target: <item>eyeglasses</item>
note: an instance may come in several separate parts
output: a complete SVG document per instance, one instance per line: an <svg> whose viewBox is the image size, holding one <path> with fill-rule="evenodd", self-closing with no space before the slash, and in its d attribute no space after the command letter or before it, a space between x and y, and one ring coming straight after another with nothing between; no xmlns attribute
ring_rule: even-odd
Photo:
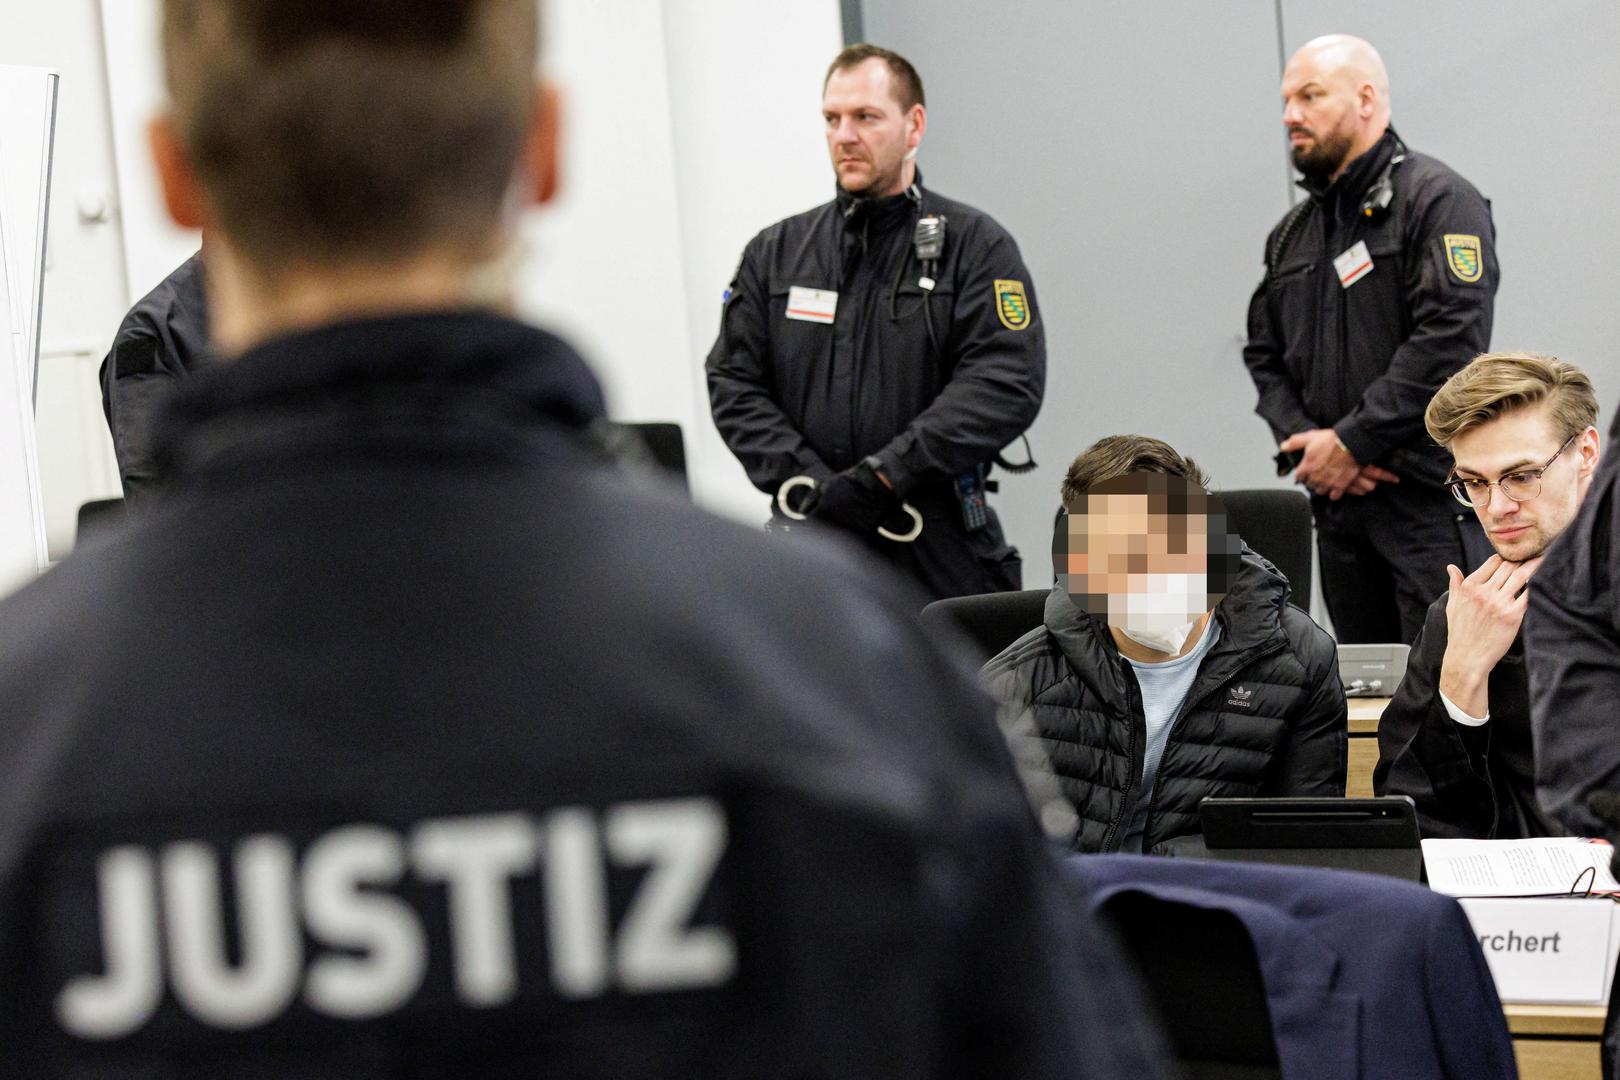
<svg viewBox="0 0 1620 1080"><path fill-rule="evenodd" d="M1495 482L1470 478L1455 478L1445 484L1459 503L1479 509L1489 504L1491 486L1497 486L1509 500L1520 504L1537 498L1541 492L1543 474L1577 437L1573 434L1542 466L1532 469L1516 471L1505 475Z"/></svg>

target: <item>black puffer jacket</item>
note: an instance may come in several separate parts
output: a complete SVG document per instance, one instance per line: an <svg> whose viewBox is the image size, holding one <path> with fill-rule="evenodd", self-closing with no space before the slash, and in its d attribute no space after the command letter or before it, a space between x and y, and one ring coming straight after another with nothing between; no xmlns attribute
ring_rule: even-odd
<svg viewBox="0 0 1620 1080"><path fill-rule="evenodd" d="M1145 849L1200 832L1198 806L1207 796L1343 796L1346 782L1347 712L1333 640L1302 611L1288 603L1288 584L1271 564L1246 547L1235 587L1214 611L1222 636L1204 660L1173 727L1158 772L1145 832ZM1079 817L1074 846L1085 851L1117 851L1141 786L1146 729L1140 690L1130 665L1121 657L1103 620L1081 611L1059 585L1046 602L1044 626L1025 635L988 663L984 671L993 693L1009 708L1008 723L1016 743L1035 739L1039 754L1027 743L1017 747L1020 758L1038 760L1055 778Z"/></svg>

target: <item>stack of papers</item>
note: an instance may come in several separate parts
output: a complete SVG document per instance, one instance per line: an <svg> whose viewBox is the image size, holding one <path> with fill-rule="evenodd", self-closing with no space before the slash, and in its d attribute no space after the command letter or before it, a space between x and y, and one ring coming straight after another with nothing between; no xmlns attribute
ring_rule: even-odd
<svg viewBox="0 0 1620 1080"><path fill-rule="evenodd" d="M1431 890L1457 897L1500 897L1609 896L1620 900L1620 887L1611 870L1612 848L1607 842L1574 837L1516 840L1422 839L1425 871Z"/></svg>

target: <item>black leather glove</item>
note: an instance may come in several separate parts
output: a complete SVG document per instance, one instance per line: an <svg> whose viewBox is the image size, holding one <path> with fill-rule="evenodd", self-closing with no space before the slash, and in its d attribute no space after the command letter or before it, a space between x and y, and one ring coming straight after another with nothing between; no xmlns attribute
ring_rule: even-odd
<svg viewBox="0 0 1620 1080"><path fill-rule="evenodd" d="M864 461L821 483L814 493L814 500L808 511L810 520L836 526L861 535L872 533L898 509L898 499L882 482L871 465Z"/></svg>

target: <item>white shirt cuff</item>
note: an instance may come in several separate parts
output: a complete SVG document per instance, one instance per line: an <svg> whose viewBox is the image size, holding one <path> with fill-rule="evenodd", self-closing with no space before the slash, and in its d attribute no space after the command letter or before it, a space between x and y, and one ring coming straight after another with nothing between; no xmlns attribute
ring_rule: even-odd
<svg viewBox="0 0 1620 1080"><path fill-rule="evenodd" d="M1484 726L1490 719L1489 711L1484 717L1477 718L1471 716L1449 699L1442 691L1438 691L1442 703L1446 711L1452 720L1464 726L1475 727Z"/></svg>

